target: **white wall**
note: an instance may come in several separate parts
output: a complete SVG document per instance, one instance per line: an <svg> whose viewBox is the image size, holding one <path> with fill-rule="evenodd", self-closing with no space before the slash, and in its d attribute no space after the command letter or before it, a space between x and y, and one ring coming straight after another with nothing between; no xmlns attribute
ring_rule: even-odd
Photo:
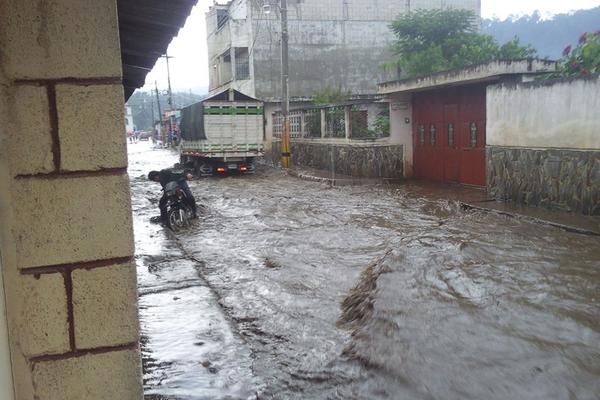
<svg viewBox="0 0 600 400"><path fill-rule="evenodd" d="M408 178L413 176L413 158L412 121L412 98L410 94L399 94L390 98L390 144L400 144L404 146L404 176ZM405 123L408 117L409 123Z"/></svg>
<svg viewBox="0 0 600 400"><path fill-rule="evenodd" d="M570 81L525 83L514 86L492 86L487 88L487 145L494 146L537 148L600 149L600 77L584 79L575 79Z"/></svg>

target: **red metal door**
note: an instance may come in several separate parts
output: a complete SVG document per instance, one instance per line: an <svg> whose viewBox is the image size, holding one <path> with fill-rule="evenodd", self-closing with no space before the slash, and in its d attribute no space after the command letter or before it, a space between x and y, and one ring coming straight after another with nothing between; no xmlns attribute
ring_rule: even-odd
<svg viewBox="0 0 600 400"><path fill-rule="evenodd" d="M459 108L457 104L449 104L444 106L444 120L443 127L444 131L443 144L444 181L449 182L459 182L460 174L460 151L458 147Z"/></svg>
<svg viewBox="0 0 600 400"><path fill-rule="evenodd" d="M485 85L474 85L465 87L436 90L413 94L413 120L415 124L413 132L414 156L414 176L419 179L461 183L481 186L485 186L485 126L486 90Z"/></svg>
<svg viewBox="0 0 600 400"><path fill-rule="evenodd" d="M486 166L485 162L486 130L485 122L486 118L486 95L484 86L477 86L472 88L464 88L462 99L460 143L461 150L460 171L460 183L481 186L486 186Z"/></svg>
<svg viewBox="0 0 600 400"><path fill-rule="evenodd" d="M418 179L426 179L425 166L426 168L425 157L425 131L424 124L420 121L416 121L414 128L413 135L413 159L414 177Z"/></svg>
<svg viewBox="0 0 600 400"><path fill-rule="evenodd" d="M443 159L440 155L443 148L443 137L442 126L443 114L440 110L437 97L426 94L417 94L414 99L413 118L415 122L413 133L413 139L414 149L413 154L414 172L414 176L419 179L442 181L444 179L443 170Z"/></svg>

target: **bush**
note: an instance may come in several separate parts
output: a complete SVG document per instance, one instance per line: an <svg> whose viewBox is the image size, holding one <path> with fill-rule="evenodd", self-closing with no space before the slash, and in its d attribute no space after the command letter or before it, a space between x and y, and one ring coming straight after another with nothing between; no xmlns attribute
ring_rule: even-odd
<svg viewBox="0 0 600 400"><path fill-rule="evenodd" d="M559 61L558 76L583 76L600 73L600 31L592 33L585 33L581 35L578 45L574 48L570 45L565 48L563 52L563 58Z"/></svg>

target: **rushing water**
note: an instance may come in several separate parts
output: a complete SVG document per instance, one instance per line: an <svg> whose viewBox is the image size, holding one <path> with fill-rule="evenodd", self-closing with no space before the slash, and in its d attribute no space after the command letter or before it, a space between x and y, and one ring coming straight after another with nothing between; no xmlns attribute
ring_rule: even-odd
<svg viewBox="0 0 600 400"><path fill-rule="evenodd" d="M255 176L197 180L189 186L207 210L189 231L176 236L148 220L157 213L156 200L160 190L142 177L151 169L171 166L177 155L142 144L129 145L138 262L145 387L149 399L600 399L600 239L490 214L463 211L457 203L429 195L428 190L417 186L333 188L288 177L276 170L262 169Z"/></svg>

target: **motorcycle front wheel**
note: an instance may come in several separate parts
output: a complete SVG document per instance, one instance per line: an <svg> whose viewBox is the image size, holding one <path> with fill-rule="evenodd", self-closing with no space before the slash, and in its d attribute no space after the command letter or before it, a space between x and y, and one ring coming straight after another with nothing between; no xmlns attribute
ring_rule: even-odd
<svg viewBox="0 0 600 400"><path fill-rule="evenodd" d="M167 224L170 229L176 232L188 226L189 226L189 220L190 216L186 209L182 208L173 208L168 212L167 219Z"/></svg>

